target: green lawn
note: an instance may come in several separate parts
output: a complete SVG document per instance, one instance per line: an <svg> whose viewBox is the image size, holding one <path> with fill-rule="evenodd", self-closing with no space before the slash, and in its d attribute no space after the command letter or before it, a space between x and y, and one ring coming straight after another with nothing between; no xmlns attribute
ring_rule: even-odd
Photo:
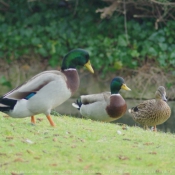
<svg viewBox="0 0 175 175"><path fill-rule="evenodd" d="M30 124L30 118L20 119L6 118L1 112L0 123L0 174L19 175L23 175L30 174L34 175L43 174L50 174L91 175L108 175L112 174L119 175L163 174L175 174L175 135L168 133L145 131L141 128L135 127L131 127L107 123L98 122L65 116L54 116L52 117L57 126L53 128L50 126L45 116L41 115L36 116L37 120L37 124L35 126Z"/></svg>

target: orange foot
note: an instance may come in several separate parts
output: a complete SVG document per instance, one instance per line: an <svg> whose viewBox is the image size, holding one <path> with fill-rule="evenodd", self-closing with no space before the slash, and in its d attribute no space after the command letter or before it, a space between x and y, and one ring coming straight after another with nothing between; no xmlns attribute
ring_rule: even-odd
<svg viewBox="0 0 175 175"><path fill-rule="evenodd" d="M52 119L50 115L47 115L47 119L49 120L50 124L50 125L54 127L55 125L55 124Z"/></svg>
<svg viewBox="0 0 175 175"><path fill-rule="evenodd" d="M31 116L31 122L32 124L36 124L35 117L33 116Z"/></svg>
<svg viewBox="0 0 175 175"><path fill-rule="evenodd" d="M156 132L157 132L157 130L156 126L157 125L153 126L153 131Z"/></svg>

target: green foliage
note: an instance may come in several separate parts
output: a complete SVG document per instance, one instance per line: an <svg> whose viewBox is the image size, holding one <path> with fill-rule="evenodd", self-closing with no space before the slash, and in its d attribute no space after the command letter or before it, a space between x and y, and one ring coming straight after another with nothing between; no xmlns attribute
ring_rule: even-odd
<svg viewBox="0 0 175 175"><path fill-rule="evenodd" d="M7 80L3 75L0 79L0 83L2 86L6 86L10 88L12 88L11 82Z"/></svg>
<svg viewBox="0 0 175 175"><path fill-rule="evenodd" d="M158 30L154 29L154 21L145 19L141 21L136 20L132 20L127 21L127 33L124 24L124 18L121 16L114 16L110 19L105 19L101 21L99 14L95 13L95 10L106 5L105 3L99 0L98 3L93 1L81 1L77 4L73 1L59 1L53 0L47 3L40 1L33 1L29 2L21 0L17 2L11 0L9 3L10 10L4 12L0 11L0 58L6 59L9 62L22 57L23 55L36 53L45 58L49 58L50 65L54 66L61 64L62 58L69 50L76 48L84 48L88 50L91 55L92 64L95 69L105 74L108 71L115 71L123 67L132 68L136 68L144 64L145 60L150 61L154 60L158 66L161 66L167 69L175 69L175 46L174 41L175 35L174 31L175 25L175 21L168 21L166 25L162 25Z"/></svg>

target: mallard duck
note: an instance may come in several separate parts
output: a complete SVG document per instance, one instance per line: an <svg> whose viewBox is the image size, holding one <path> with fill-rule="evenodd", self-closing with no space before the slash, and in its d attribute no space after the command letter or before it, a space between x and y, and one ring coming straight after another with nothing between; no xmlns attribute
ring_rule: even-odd
<svg viewBox="0 0 175 175"><path fill-rule="evenodd" d="M159 86L155 94L155 99L148 100L144 101L135 107L129 109L129 113L133 114L132 115L132 118L138 123L144 126L144 129L148 129L148 126L153 126L153 130L157 132L156 125L159 125L163 123L169 118L171 114L171 110L167 103L166 94L165 88L163 86Z"/></svg>
<svg viewBox="0 0 175 175"><path fill-rule="evenodd" d="M51 110L56 107L60 105L68 99L69 99L74 92L78 89L79 85L79 77L76 68L78 66L85 66L91 73L95 73L94 72L89 59L89 53L82 49L74 49L64 56L60 72L56 70L45 71L40 73L33 77L28 81L20 86L12 90L0 98L0 111L5 113L12 117L17 118L31 117L31 123L35 123L34 115L42 113L45 114L50 123L51 126L55 126L55 125L50 115Z"/></svg>
<svg viewBox="0 0 175 175"><path fill-rule="evenodd" d="M81 115L87 118L94 120L108 122L116 120L123 116L126 111L127 107L127 106L124 99L123 98L119 93L120 89L128 90L132 90L131 89L127 87L128 86L124 83L124 79L121 77L116 77L111 81L110 88L111 92L105 92L97 94L85 95L80 96L80 100L79 98L76 102L71 104L76 108L80 110Z"/></svg>

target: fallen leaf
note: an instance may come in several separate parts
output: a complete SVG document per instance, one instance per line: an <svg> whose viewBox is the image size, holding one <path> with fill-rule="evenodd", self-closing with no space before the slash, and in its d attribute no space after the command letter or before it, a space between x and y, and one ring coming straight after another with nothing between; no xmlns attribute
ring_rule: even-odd
<svg viewBox="0 0 175 175"><path fill-rule="evenodd" d="M38 159L36 160L42 159L39 157L34 157L34 159Z"/></svg>
<svg viewBox="0 0 175 175"><path fill-rule="evenodd" d="M83 161L80 157L78 160L79 162L83 162Z"/></svg>
<svg viewBox="0 0 175 175"><path fill-rule="evenodd" d="M93 166L91 165L87 165L83 168L86 170L90 168L91 167Z"/></svg>
<svg viewBox="0 0 175 175"><path fill-rule="evenodd" d="M76 145L72 145L71 148L76 148Z"/></svg>
<svg viewBox="0 0 175 175"><path fill-rule="evenodd" d="M18 156L22 156L24 154L20 152L15 154Z"/></svg>
<svg viewBox="0 0 175 175"><path fill-rule="evenodd" d="M11 172L11 175L23 175L25 174L21 173Z"/></svg>
<svg viewBox="0 0 175 175"><path fill-rule="evenodd" d="M5 153L0 153L0 156L7 156L7 154Z"/></svg>
<svg viewBox="0 0 175 175"><path fill-rule="evenodd" d="M152 151L154 152L149 152L149 154L153 154L156 155L158 153L156 152Z"/></svg>
<svg viewBox="0 0 175 175"><path fill-rule="evenodd" d="M162 171L158 169L157 168L156 173L162 173Z"/></svg>
<svg viewBox="0 0 175 175"><path fill-rule="evenodd" d="M12 144L7 145L13 147L16 145Z"/></svg>
<svg viewBox="0 0 175 175"><path fill-rule="evenodd" d="M125 138L122 140L131 141L131 139Z"/></svg>
<svg viewBox="0 0 175 175"><path fill-rule="evenodd" d="M84 143L86 141L82 140L84 139L78 138L80 141ZM73 135L73 137L74 137L74 136Z"/></svg>
<svg viewBox="0 0 175 175"><path fill-rule="evenodd" d="M23 159L19 157L20 158L17 158L13 161L16 162L25 162L24 159Z"/></svg>
<svg viewBox="0 0 175 175"><path fill-rule="evenodd" d="M146 145L147 145L147 146L155 144L152 142L147 142L143 144Z"/></svg>
<svg viewBox="0 0 175 175"><path fill-rule="evenodd" d="M121 160L128 160L130 159L126 156L119 155L118 158Z"/></svg>
<svg viewBox="0 0 175 175"><path fill-rule="evenodd" d="M2 116L5 118L10 118L10 116L5 114Z"/></svg>
<svg viewBox="0 0 175 175"><path fill-rule="evenodd" d="M59 136L59 134L53 134L53 136Z"/></svg>
<svg viewBox="0 0 175 175"><path fill-rule="evenodd" d="M57 166L57 164L55 163L51 164L49 165L51 166Z"/></svg>
<svg viewBox="0 0 175 175"><path fill-rule="evenodd" d="M57 140L57 138L53 138L53 141L56 142Z"/></svg>
<svg viewBox="0 0 175 175"><path fill-rule="evenodd" d="M0 164L0 167L10 164L12 162L5 162L7 163Z"/></svg>
<svg viewBox="0 0 175 175"><path fill-rule="evenodd" d="M142 160L142 158L140 157L136 157L137 160Z"/></svg>
<svg viewBox="0 0 175 175"><path fill-rule="evenodd" d="M29 150L25 150L30 154L34 154L34 151Z"/></svg>
<svg viewBox="0 0 175 175"><path fill-rule="evenodd" d="M13 139L15 137L11 136L7 136L6 139Z"/></svg>
<svg viewBox="0 0 175 175"><path fill-rule="evenodd" d="M41 121L45 119L43 118L37 118L37 120L41 122Z"/></svg>

